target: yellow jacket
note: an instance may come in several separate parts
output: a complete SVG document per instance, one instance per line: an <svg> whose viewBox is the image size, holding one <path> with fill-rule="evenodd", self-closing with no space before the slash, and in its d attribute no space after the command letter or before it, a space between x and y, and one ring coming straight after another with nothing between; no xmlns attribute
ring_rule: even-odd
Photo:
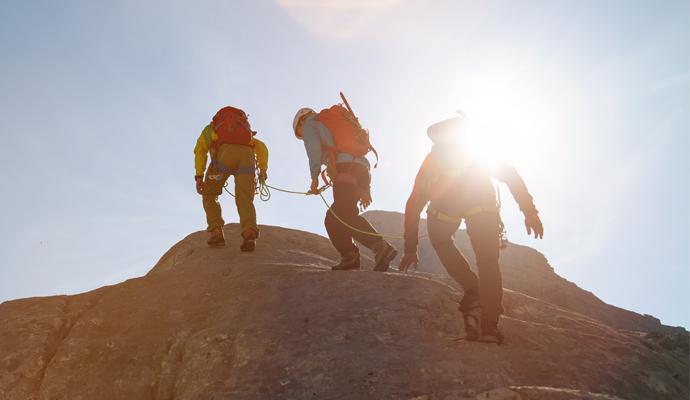
<svg viewBox="0 0 690 400"><path fill-rule="evenodd" d="M194 149L195 159L195 166L196 176L203 176L206 168L209 151L213 159L215 155L215 149L213 144L217 139L217 135L213 128L208 124L202 131L197 141ZM266 145L260 140L253 138L251 144L253 146L257 161L257 165L260 170L266 171L268 167L268 161L269 153Z"/></svg>

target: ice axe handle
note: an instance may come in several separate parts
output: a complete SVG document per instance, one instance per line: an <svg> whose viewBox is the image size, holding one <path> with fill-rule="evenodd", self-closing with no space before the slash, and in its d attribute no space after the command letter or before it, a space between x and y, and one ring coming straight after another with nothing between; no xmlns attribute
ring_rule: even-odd
<svg viewBox="0 0 690 400"><path fill-rule="evenodd" d="M343 92L341 90L340 95L341 99L343 100L344 104L350 113L356 118L356 116L349 104Z"/></svg>

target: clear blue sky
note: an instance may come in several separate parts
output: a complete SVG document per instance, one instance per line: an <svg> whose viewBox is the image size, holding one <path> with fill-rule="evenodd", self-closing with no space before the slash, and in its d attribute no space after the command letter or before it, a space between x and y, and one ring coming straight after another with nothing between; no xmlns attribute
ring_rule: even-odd
<svg viewBox="0 0 690 400"><path fill-rule="evenodd" d="M0 300L83 291L146 273L169 247L189 233L206 227L200 199L194 191L192 147L200 131L219 107L230 104L244 108L272 152L269 173L273 185L302 190L309 184L303 147L291 134L293 112L304 106L320 108L337 102L338 90L345 90L383 156L381 165L374 173L374 208L402 211L416 171L430 145L424 128L462 107L477 124L505 136L506 156L519 169L535 198L547 230L543 242L525 236L517 208L504 190L504 213L511 241L532 246L545 254L558 273L613 304L659 317L667 324L690 326L690 261L688 251L690 224L690 9L687 1L393 1L146 1L71 2L6 0L0 3L0 106L1 162ZM260 222L323 233L323 209L318 199L275 195L270 203L258 205ZM224 197L226 221L236 221L233 202Z"/></svg>

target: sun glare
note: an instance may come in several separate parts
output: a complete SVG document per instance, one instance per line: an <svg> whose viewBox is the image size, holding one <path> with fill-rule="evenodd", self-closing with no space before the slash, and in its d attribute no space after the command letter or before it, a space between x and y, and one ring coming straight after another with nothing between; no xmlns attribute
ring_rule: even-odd
<svg viewBox="0 0 690 400"><path fill-rule="evenodd" d="M522 82L516 77L510 79L493 74L481 78L477 77L468 85L457 85L457 104L467 116L470 151L479 159L488 164L495 164L499 161L504 160L525 167L538 160L544 150L541 144L551 120L555 118L555 108L552 101L543 89L533 82Z"/></svg>

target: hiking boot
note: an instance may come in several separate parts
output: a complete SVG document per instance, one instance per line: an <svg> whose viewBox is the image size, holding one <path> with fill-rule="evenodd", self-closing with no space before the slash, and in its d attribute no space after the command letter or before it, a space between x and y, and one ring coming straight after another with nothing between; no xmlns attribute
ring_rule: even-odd
<svg viewBox="0 0 690 400"><path fill-rule="evenodd" d="M222 227L218 227L211 230L211 237L208 239L207 244L211 247L220 247L225 246L226 242L225 241L223 229Z"/></svg>
<svg viewBox="0 0 690 400"><path fill-rule="evenodd" d="M465 340L472 341L479 341L482 336L482 333L480 325L481 317L481 309L477 303L476 307L466 309L461 311L463 318L465 333Z"/></svg>
<svg viewBox="0 0 690 400"><path fill-rule="evenodd" d="M353 251L343 256L340 263L331 267L332 270L360 270L360 255L358 251Z"/></svg>
<svg viewBox="0 0 690 400"><path fill-rule="evenodd" d="M459 310L463 315L463 319L466 336L465 339L471 341L476 341L480 339L481 335L481 310L477 288L472 288L465 291L462 299L459 304Z"/></svg>
<svg viewBox="0 0 690 400"><path fill-rule="evenodd" d="M482 319L481 324L481 336L476 340L484 343L495 343L501 345L504 341L504 337L502 333L498 328L498 318L492 318L488 320Z"/></svg>
<svg viewBox="0 0 690 400"><path fill-rule="evenodd" d="M252 231L250 232L245 233L247 234L243 234L243 241L239 249L243 252L252 252L255 250L256 238L256 234Z"/></svg>
<svg viewBox="0 0 690 400"><path fill-rule="evenodd" d="M382 241L376 245L372 249L375 253L375 266L373 270L379 272L385 272L388 270L390 263L397 257L398 251L385 241Z"/></svg>
<svg viewBox="0 0 690 400"><path fill-rule="evenodd" d="M463 311L472 309L480 306L479 301L478 288L474 287L466 290L465 291L462 298L459 304L459 311L463 312Z"/></svg>
<svg viewBox="0 0 690 400"><path fill-rule="evenodd" d="M499 345L503 344L505 339L502 333L498 328L494 328L493 330L489 331L483 331L480 337L476 341L484 343L495 343Z"/></svg>

